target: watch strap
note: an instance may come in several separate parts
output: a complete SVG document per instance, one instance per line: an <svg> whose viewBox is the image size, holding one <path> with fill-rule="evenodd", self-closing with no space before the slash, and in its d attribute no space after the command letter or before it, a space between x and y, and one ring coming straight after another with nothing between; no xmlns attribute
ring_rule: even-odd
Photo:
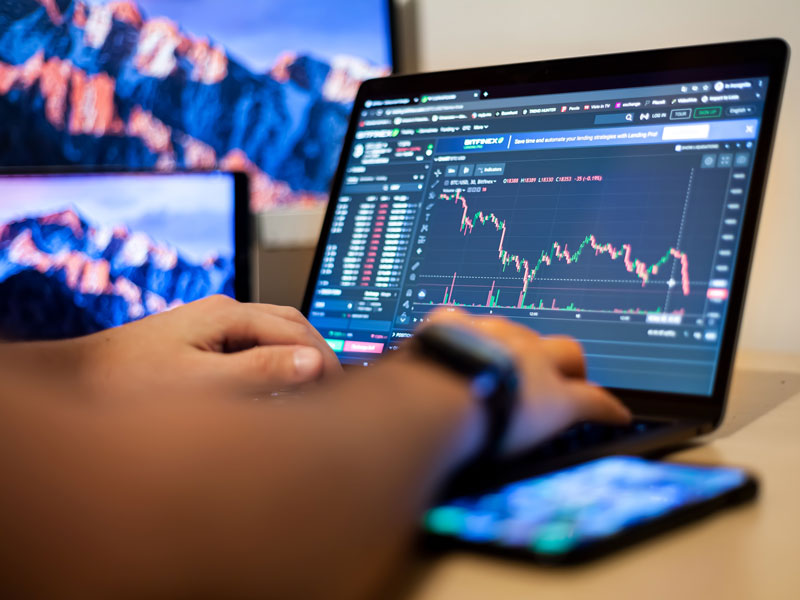
<svg viewBox="0 0 800 600"><path fill-rule="evenodd" d="M516 404L517 388L516 368L511 354L499 344L467 329L450 324L436 323L422 328L414 337L414 347L417 353L430 359L471 380L471 391L482 405L485 416L486 431L483 443L472 464L490 461L499 453L506 435Z"/></svg>

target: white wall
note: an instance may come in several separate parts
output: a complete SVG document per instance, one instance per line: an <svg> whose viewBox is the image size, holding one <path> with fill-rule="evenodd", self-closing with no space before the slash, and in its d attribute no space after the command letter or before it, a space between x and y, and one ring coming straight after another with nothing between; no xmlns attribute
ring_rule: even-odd
<svg viewBox="0 0 800 600"><path fill-rule="evenodd" d="M413 0L413 11L408 15L416 24L417 49L409 56L418 70L432 70L561 57L774 36L783 37L798 52L790 66L744 318L740 348L800 351L800 210L800 85L800 0L672 0L651 4L647 0L557 1L518 0Z"/></svg>

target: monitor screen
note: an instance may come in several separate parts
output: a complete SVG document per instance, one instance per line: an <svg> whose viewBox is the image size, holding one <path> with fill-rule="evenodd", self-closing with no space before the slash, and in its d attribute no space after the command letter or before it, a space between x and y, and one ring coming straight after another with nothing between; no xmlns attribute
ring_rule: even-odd
<svg viewBox="0 0 800 600"><path fill-rule="evenodd" d="M391 52L387 0L246 1L242 0L19 0L0 3L0 166L99 165L141 169L202 169L245 170L251 175L252 207L260 211L283 205L302 206L325 202L355 94L361 80L389 73Z"/></svg>
<svg viewBox="0 0 800 600"><path fill-rule="evenodd" d="M473 89L407 97L365 99L325 242L316 286L310 299L309 317L345 363L368 364L374 357L397 346L433 308L459 306L477 314L506 316L544 334L571 334L584 345L590 379L609 387L705 395L711 394L736 257L768 80L757 77L604 88L544 95Z"/></svg>
<svg viewBox="0 0 800 600"><path fill-rule="evenodd" d="M234 296L235 260L235 176L227 173L118 174L0 175L0 337L7 339L55 339L79 336L122 324L216 293Z"/></svg>

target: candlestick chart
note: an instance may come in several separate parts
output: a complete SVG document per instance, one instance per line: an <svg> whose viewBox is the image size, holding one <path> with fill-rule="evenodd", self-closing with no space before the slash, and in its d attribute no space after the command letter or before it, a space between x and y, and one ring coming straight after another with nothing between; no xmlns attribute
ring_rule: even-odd
<svg viewBox="0 0 800 600"><path fill-rule="evenodd" d="M447 189L437 195L431 227L439 245L428 256L425 271L419 279L425 304L494 309L580 311L604 313L637 313L700 314L707 284L692 280L694 265L692 254L684 248L692 243L683 235L690 192L684 179L680 186L649 192L664 196L646 203L633 197L636 190L625 186L624 203L612 195L586 208L586 194L579 200L558 198L521 200L517 193L512 200L485 188ZM588 193L597 197L596 189Z"/></svg>

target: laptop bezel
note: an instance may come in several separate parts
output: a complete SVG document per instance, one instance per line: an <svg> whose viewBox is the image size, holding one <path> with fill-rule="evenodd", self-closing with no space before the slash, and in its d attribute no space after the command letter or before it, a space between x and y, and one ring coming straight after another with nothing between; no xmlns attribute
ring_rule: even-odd
<svg viewBox="0 0 800 600"><path fill-rule="evenodd" d="M789 46L783 39L765 39L562 59L389 77L365 81L357 94L335 177L331 189L331 194L302 305L303 315L308 316L345 172L361 111L366 101L470 89L492 90L492 97L541 94L617 88L752 76L766 76L769 80L742 227L736 262L731 280L726 322L720 339L720 349L711 395L698 395L615 388L610 388L639 416L655 415L700 421L709 424L707 429L714 429L723 419L760 215L789 55Z"/></svg>

